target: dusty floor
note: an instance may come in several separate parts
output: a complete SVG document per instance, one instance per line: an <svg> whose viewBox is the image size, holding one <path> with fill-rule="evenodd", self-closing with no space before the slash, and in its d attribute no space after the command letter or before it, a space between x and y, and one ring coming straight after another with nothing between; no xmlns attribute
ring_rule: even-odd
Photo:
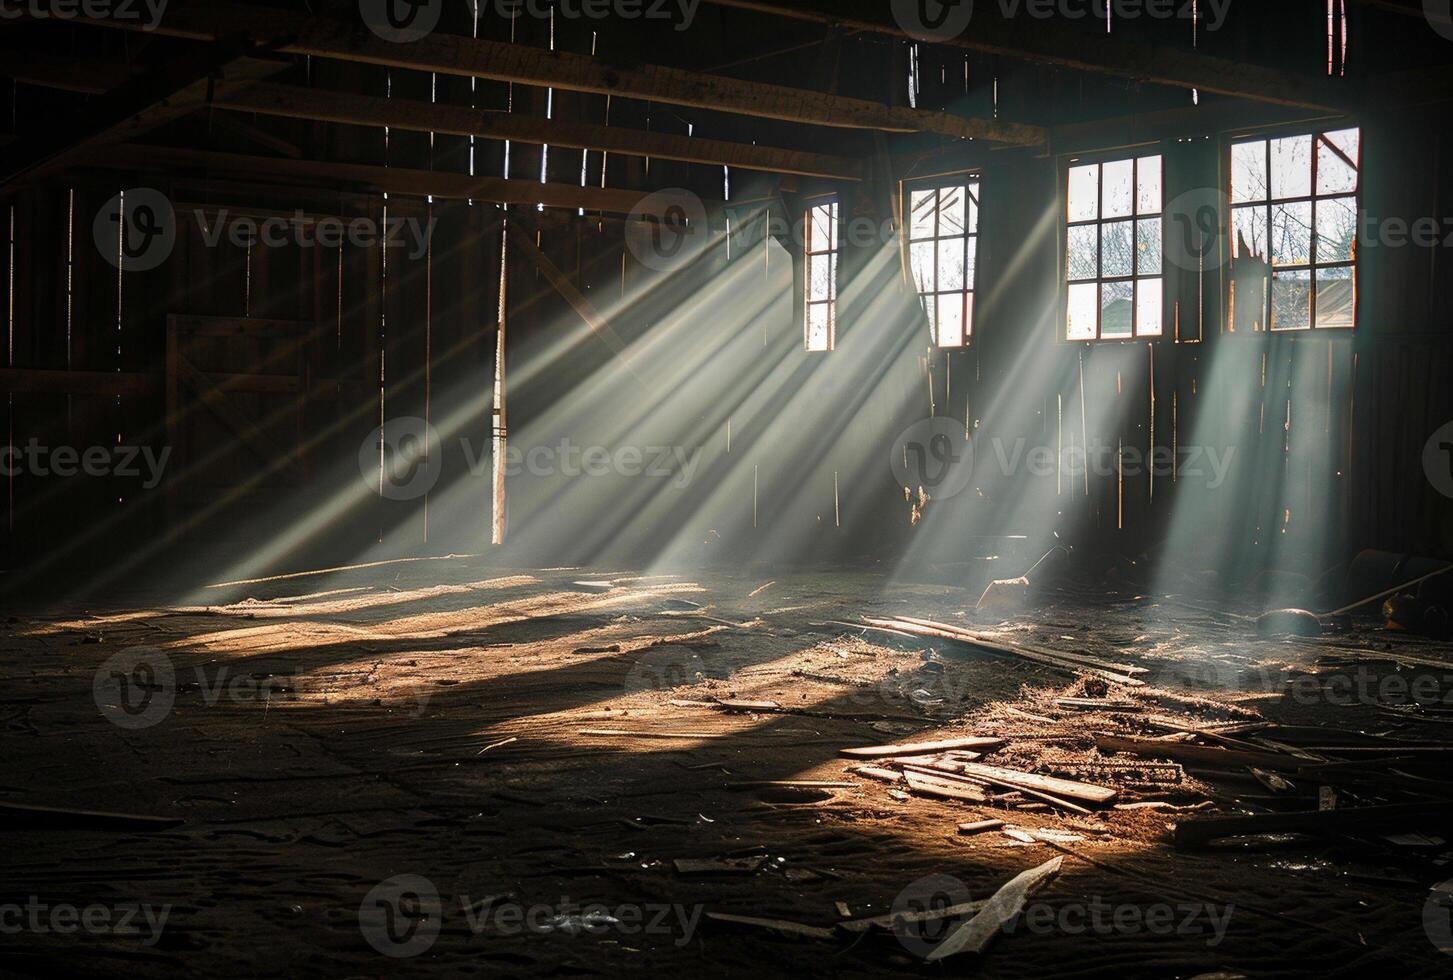
<svg viewBox="0 0 1453 980"><path fill-rule="evenodd" d="M1146 734L1255 720L1444 739L1450 715L1388 706L1385 690L1347 705L1323 695L1330 655L1358 660L1391 644L1428 662L1409 670L1453 679L1453 648L1365 631L1319 643L1257 640L1245 620L1185 604L1055 593L1003 624L973 614L974 596L954 587L895 583L872 571L714 573L689 578L612 569L500 570L471 559L437 559L305 575L216 590L218 605L6 612L0 659L1 802L179 818L179 825L140 829L5 811L0 906L0 972L8 975L461 976L940 973L925 957L954 923L812 938L711 918L723 912L828 928L841 920L987 898L1017 873L1062 856L1061 872L982 956L949 961L949 968L991 976L1447 976L1430 886L1453 875L1439 837L1280 838L1197 852L1173 849L1167 829L1186 810L1108 808L1087 818L1022 804L1010 810L921 797L863 776L840 748L973 734L1007 739L986 761L1116 786L1120 802L1254 810L1275 794L1246 773L1188 774L1176 765L1097 755L1094 732ZM993 629L1003 636L1143 667L1147 687L1108 694L1140 705L1128 712L1061 709L1055 699L1085 693L1081 679L1022 660L854 628L864 615L908 615ZM958 835L955 825L992 816L1029 835ZM716 873L682 873L675 859L731 859ZM726 711L716 701L776 701L782 710ZM785 779L845 783L824 788L759 785Z"/></svg>

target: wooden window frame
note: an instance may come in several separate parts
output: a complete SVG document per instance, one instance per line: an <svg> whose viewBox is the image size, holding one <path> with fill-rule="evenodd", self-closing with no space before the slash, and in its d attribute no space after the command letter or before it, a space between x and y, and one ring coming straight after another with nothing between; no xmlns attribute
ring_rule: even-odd
<svg viewBox="0 0 1453 980"><path fill-rule="evenodd" d="M1058 335L1060 341L1075 344L1153 342L1165 339L1171 331L1165 314L1167 282L1165 263L1166 183L1164 154L1157 147L1154 151L1127 155L1123 152L1074 157L1065 165L1060 185L1063 189L1059 242L1061 299ZM1103 302L1100 291L1105 284L1131 283L1131 334L1124 336L1103 336ZM1126 221L1131 224L1131 271L1130 275L1104 276L1103 226ZM1132 206L1129 215L1106 218L1104 214L1105 165L1132 162L1131 192ZM1095 337L1069 337L1069 304L1070 286L1096 285L1097 292ZM1092 278L1070 279L1068 246L1071 228L1092 227L1096 229L1096 275ZM1097 166L1096 218L1070 220L1070 177L1072 171L1085 166ZM1161 239L1159 271L1152 274L1139 274L1136 259L1140 237L1140 223L1147 220L1159 220ZM1140 333L1139 283L1157 280L1161 285L1161 320L1159 333ZM1157 160L1160 173L1159 208L1154 211L1140 212L1139 183L1142 161Z"/></svg>
<svg viewBox="0 0 1453 980"><path fill-rule="evenodd" d="M804 349L809 353L830 353L836 349L836 329L841 248L840 207L838 200L834 197L808 202L804 217L803 260ZM814 260L825 256L830 263L828 297L824 300L814 300L812 275ZM825 347L812 347L812 320L814 307L827 307L827 334ZM815 213L824 208L829 209L829 240L825 247L818 247L821 243L815 241Z"/></svg>
<svg viewBox="0 0 1453 980"><path fill-rule="evenodd" d="M1238 244L1236 216L1239 212L1253 208L1261 209L1266 223L1268 277L1261 330L1235 330L1234 277L1228 277L1226 321L1231 333L1261 333L1286 337L1356 331L1360 317L1360 263L1356 252L1363 193L1363 127L1353 124L1310 130L1300 128L1250 134L1230 140L1226 146L1227 235L1229 255L1234 261ZM1272 193L1272 145L1275 141L1310 137L1312 141L1310 160L1310 194L1276 198ZM1272 215L1275 207L1297 204L1310 204L1309 262L1278 265L1273 262ZM1318 262L1317 205L1319 201L1346 201L1353 201L1354 223L1352 257L1349 261ZM1356 174L1356 186L1353 192L1317 193L1320 142L1326 141L1334 153L1342 157L1341 150L1326 138L1328 133L1356 130L1358 134L1357 159L1352 164ZM1317 326L1317 272L1324 269L1351 269L1352 307L1351 325L1346 326ZM1307 272L1309 276L1308 327L1277 328L1273 319L1276 276L1277 272ZM1235 148L1254 143L1264 143L1267 181L1264 198L1239 202L1235 200Z"/></svg>
<svg viewBox="0 0 1453 980"><path fill-rule="evenodd" d="M904 228L908 249L908 271L915 291L924 307L932 329L933 346L940 350L964 350L973 343L980 236L981 206L983 177L979 171L967 171L934 179L905 183L905 213ZM965 287L957 290L939 289L938 242L960 240L963 244ZM943 344L937 316L939 297L961 296L962 338L959 344ZM941 200L942 192L952 189L964 190L966 201L964 229L961 234L943 234ZM913 195L929 191L938 195L932 236L914 238ZM921 289L913 262L913 245L934 242L933 287L930 291ZM971 268L968 261L970 242L973 246L975 259ZM935 304L932 311L927 308L930 300ZM972 201L972 212L967 206Z"/></svg>

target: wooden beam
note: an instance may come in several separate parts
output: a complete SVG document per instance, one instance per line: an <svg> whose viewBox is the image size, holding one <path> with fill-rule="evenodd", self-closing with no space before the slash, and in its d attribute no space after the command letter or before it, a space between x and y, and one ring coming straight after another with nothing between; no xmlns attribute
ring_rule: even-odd
<svg viewBox="0 0 1453 980"><path fill-rule="evenodd" d="M588 149L768 172L860 181L863 168L856 160L819 153L595 125L546 120L534 116L278 84L266 83L245 88L219 87L211 103L216 108L288 118L515 141L579 149Z"/></svg>
<svg viewBox="0 0 1453 980"><path fill-rule="evenodd" d="M1349 109L1355 98L1348 83L1201 54L1193 50L1148 44L1104 33L1095 34L1044 19L1007 19L996 16L991 4L980 4L966 32L942 43L959 48L1140 81L1284 105L1327 110ZM716 5L862 32L901 37L908 36L890 16L888 4L869 0L833 0L831 6L811 0L794 0L790 6L776 0L707 0Z"/></svg>
<svg viewBox="0 0 1453 980"><path fill-rule="evenodd" d="M216 76L227 71L239 86L284 69L286 64L249 60L246 66L239 64L249 45L230 41L167 63L151 73L130 80L105 97L96 108L81 119L77 125L57 128L53 136L21 142L25 148L0 171L0 187L92 155L98 146L129 140L204 107Z"/></svg>
<svg viewBox="0 0 1453 980"><path fill-rule="evenodd" d="M163 376L159 374L131 372L100 372L42 369L0 368L0 391L18 394L58 394L96 396L136 396L155 391L163 385ZM301 379L291 375L204 373L205 377L211 385L242 393L281 394L302 392L303 386ZM321 387L348 383L319 378L314 384Z"/></svg>
<svg viewBox="0 0 1453 980"><path fill-rule="evenodd" d="M440 171L428 171L335 162L264 157L193 149L124 143L87 162L89 166L129 171L173 174L179 169L199 169L210 174L258 177L334 187L340 185L394 194L519 205L535 205L628 214L640 207L650 192L484 177Z"/></svg>
<svg viewBox="0 0 1453 980"><path fill-rule="evenodd" d="M617 66L584 55L439 33L408 44L389 42L358 25L280 9L263 9L221 2L174 9L157 25L147 25L152 33L209 42L225 37L245 37L279 52L627 98L828 127L901 132L927 132L957 138L975 138L1020 145L1038 145L1045 135L1038 127L908 108L784 86L748 81L657 65ZM140 22L80 15L76 22L119 29L140 29Z"/></svg>

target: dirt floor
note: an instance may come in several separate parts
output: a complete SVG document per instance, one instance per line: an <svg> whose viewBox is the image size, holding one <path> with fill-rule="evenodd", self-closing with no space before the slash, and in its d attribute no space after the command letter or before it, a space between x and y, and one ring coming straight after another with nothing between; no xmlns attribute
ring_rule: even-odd
<svg viewBox="0 0 1453 980"><path fill-rule="evenodd" d="M313 573L216 589L216 605L182 607L141 600L104 609L8 609L0 646L0 825L0 972L8 975L459 976L975 973L988 977L1446 976L1453 963L1446 890L1450 852L1436 826L1363 826L1332 836L1264 835L1208 848L1175 847L1171 825L1205 816L1402 802L1438 797L1453 690L1453 647L1367 628L1321 640L1260 639L1244 615L1176 601L1056 590L1007 616L975 613L976 594L950 586L901 583L873 570L738 570L687 577L617 569L510 570L456 557ZM1115 801L1080 813L999 786L984 804L945 799L862 772L884 766L839 755L843 748L972 736L1004 740L982 762L1114 788ZM934 952L981 908L878 928L842 927L841 922L987 900L1018 874L1058 859L1058 870L982 951L933 962ZM862 629L862 617L919 617L986 631L999 641L1103 658L1139 672L1130 687L958 643ZM1291 754L1317 766L1317 779L1097 751L1096 733ZM967 836L957 824L993 818L1006 826ZM776 929L720 916L780 920ZM150 823L70 810L149 816Z"/></svg>

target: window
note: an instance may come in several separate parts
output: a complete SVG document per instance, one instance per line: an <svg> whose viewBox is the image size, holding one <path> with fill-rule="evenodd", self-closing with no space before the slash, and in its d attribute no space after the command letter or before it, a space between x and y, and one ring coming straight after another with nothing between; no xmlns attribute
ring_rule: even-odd
<svg viewBox="0 0 1453 980"><path fill-rule="evenodd" d="M838 235L839 205L835 202L809 207L806 224L805 245L806 312L805 321L807 351L829 351L834 350L839 246Z"/></svg>
<svg viewBox="0 0 1453 980"><path fill-rule="evenodd" d="M1345 130L1235 143L1231 155L1232 251L1232 330L1305 330L1315 328L1350 328L1355 325L1356 293L1356 238L1360 164L1360 130Z"/></svg>
<svg viewBox="0 0 1453 980"><path fill-rule="evenodd" d="M1148 156L1136 159L1072 166L1068 175L1066 276L1067 284L1066 336L1070 340L1114 340L1160 336L1163 331L1162 235L1162 157Z"/></svg>
<svg viewBox="0 0 1453 980"><path fill-rule="evenodd" d="M958 185L912 191L910 195L910 260L913 276L938 346L942 348L960 348L966 346L972 334L979 205L979 181L971 180Z"/></svg>

